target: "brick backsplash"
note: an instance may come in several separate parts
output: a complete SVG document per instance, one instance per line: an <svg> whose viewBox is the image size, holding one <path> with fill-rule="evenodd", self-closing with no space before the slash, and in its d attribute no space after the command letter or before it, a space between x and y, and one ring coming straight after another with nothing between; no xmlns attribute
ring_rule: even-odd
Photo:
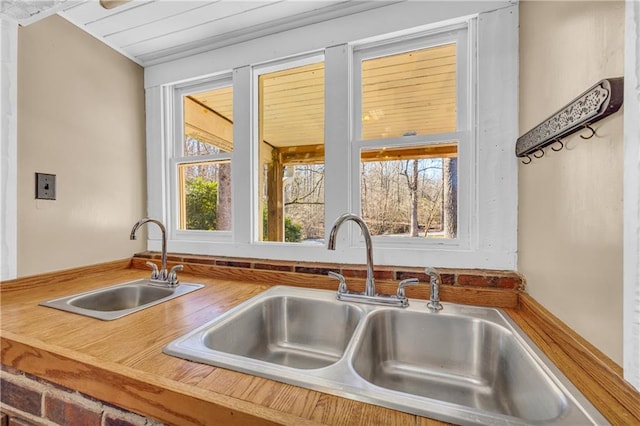
<svg viewBox="0 0 640 426"><path fill-rule="evenodd" d="M159 426L163 424L158 422L80 393L60 386L3 364L0 373L0 410L2 417L1 426L59 425L64 426L76 425L87 426Z"/></svg>
<svg viewBox="0 0 640 426"><path fill-rule="evenodd" d="M328 271L338 272L348 278L366 278L366 266L326 263L319 263L258 259L238 258L184 254L170 254L167 259L175 262L200 264L239 268L285 272L293 272L318 275L326 275ZM455 286L512 289L524 289L524 281L516 271L471 269L438 268L441 278L441 284ZM381 280L400 280L408 278L417 278L424 282L430 280L424 272L424 268L414 267L378 266L374 271L374 278ZM145 251L135 255L134 257L157 260L161 258L160 253L156 252Z"/></svg>

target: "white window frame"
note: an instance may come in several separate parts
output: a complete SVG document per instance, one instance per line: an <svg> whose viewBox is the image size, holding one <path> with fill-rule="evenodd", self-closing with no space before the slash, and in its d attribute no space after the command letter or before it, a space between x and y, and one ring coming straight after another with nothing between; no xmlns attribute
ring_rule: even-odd
<svg viewBox="0 0 640 426"><path fill-rule="evenodd" d="M232 74L228 72L207 79L176 85L172 89L170 93L172 98L173 108L171 115L173 115L173 127L172 131L173 137L169 142L168 150L170 154L169 163L169 204L167 210L168 227L170 238L175 240L192 241L201 241L205 239L224 242L233 241L233 227L235 223L233 201L231 208L232 216L231 230L226 231L184 230L179 228L180 216L179 208L180 204L179 197L180 193L178 168L182 164L223 161L229 161L233 170L235 147L232 152L197 156L184 156L184 97L190 94L203 92L233 86ZM232 178L231 184L233 200L233 187L234 183Z"/></svg>
<svg viewBox="0 0 640 426"><path fill-rule="evenodd" d="M259 229L262 225L262 212L258 211L260 192L262 189L259 184L259 175L263 172L259 168L259 149L260 143L259 124L259 101L258 97L259 77L262 75L321 62L325 63L325 57L324 50L320 52L312 52L294 57L282 59L252 66L252 93L251 102L253 109L253 120L252 125L254 130L253 134L252 145L253 152L252 159L252 169L254 172L252 178L253 186L255 189L252 194L255 208L252 210L251 231L252 236L251 241L256 245L264 245L268 248L274 244L285 244L294 247L299 246L300 243L277 242L260 240L259 235ZM324 107L326 112L326 99Z"/></svg>
<svg viewBox="0 0 640 426"><path fill-rule="evenodd" d="M476 84L476 76L473 68L475 53L470 46L475 38L475 22L472 18L466 21L418 33L385 40L356 43L353 48L353 115L354 119L351 138L351 187L351 200L352 210L357 213L361 211L360 183L360 165L361 151L366 149L437 145L441 143L457 142L458 148L458 188L457 237L453 239L401 238L382 236L372 237L376 246L392 248L408 248L412 250L437 249L445 248L449 250L461 249L470 251L472 237L478 232L471 220L477 207L472 202L476 181L472 172L475 159L476 138L473 130L475 126L475 99L471 90ZM362 140L362 74L361 69L362 61L455 43L456 43L456 131L447 133L420 135L370 140ZM351 239L352 244L363 245L363 238L358 230L352 228Z"/></svg>
<svg viewBox="0 0 640 426"><path fill-rule="evenodd" d="M211 231L201 238L187 238L170 229L168 247L171 252L317 262L364 263L364 251L354 226L351 232L340 230L336 252L326 250L325 246L294 243L257 242L255 207L257 154L254 95L255 90L253 67L298 58L324 50L325 62L325 237L337 216L347 211L354 212L353 177L352 163L356 157L351 146L353 114L352 49L362 45L387 44L387 40L409 40L420 34L438 34L457 25L469 26L468 45L473 59L469 75L477 75L477 81L469 80L469 98L475 99L474 109L467 109L477 125L469 130L477 142L467 155L472 163L467 175L477 183L464 197L469 199L468 222L472 231L463 243L432 243L430 247L397 246L374 241L374 264L379 265L451 267L460 268L515 269L517 241L517 161L513 153L513 144L517 136L517 101L518 7L505 1L498 9L485 4L450 3L444 10L422 2L403 2L384 8L384 20L374 24L372 18L382 13L381 9L345 18L338 23L328 22L292 30L243 43L243 47L223 48L146 69L147 95L148 197L149 215L173 225L173 219L169 217L171 188L172 152L166 141L174 136L173 96L176 86L232 71L234 87L234 147L232 171L233 228L229 239L212 238ZM159 234L150 229L148 249L157 251L160 247ZM465 149L464 135L455 131L451 136ZM414 141L407 139L405 143L437 142L417 135Z"/></svg>

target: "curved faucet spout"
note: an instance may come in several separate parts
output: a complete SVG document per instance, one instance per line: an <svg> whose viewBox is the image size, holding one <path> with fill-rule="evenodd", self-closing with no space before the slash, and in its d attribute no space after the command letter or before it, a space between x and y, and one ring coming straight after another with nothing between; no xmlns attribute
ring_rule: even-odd
<svg viewBox="0 0 640 426"><path fill-rule="evenodd" d="M371 236L367 226L363 219L355 214L345 213L338 217L334 223L330 232L327 244L327 248L330 250L335 250L336 238L338 230L344 222L350 220L356 222L360 227L365 240L367 267L367 274L365 292L365 296L375 296L376 294L373 266L373 253Z"/></svg>
<svg viewBox="0 0 640 426"><path fill-rule="evenodd" d="M161 269L159 272L159 280L167 280L167 247L166 229L162 222L152 218L145 217L138 221L133 227L131 231L130 237L131 241L136 239L136 233L139 227L145 224L150 222L158 225L161 231L162 235L162 246Z"/></svg>

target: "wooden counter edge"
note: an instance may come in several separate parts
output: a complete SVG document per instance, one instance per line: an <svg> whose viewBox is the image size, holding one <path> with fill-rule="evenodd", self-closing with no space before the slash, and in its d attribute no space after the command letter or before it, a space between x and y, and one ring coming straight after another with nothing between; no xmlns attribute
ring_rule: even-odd
<svg viewBox="0 0 640 426"><path fill-rule="evenodd" d="M131 269L132 259L130 258L118 260L96 264L80 267L72 268L56 271L30 276L17 278L12 280L0 281L0 291L4 292L55 284L75 279L81 278L89 274L112 272L115 270Z"/></svg>
<svg viewBox="0 0 640 426"><path fill-rule="evenodd" d="M520 293L520 306L516 311L522 319L532 326L537 335L529 337L558 365L563 365L570 368L561 370L606 418L614 424L640 424L640 393L622 377L622 369L616 363L560 320L529 295L525 293Z"/></svg>
<svg viewBox="0 0 640 426"><path fill-rule="evenodd" d="M192 425L207 425L214 419L222 424L255 425L274 425L281 424L314 425L318 423L273 409L209 391L203 390L158 376L143 375L137 370L51 345L44 342L7 331L2 331L0 342L2 363L21 371L44 378L53 383L75 390L92 397L169 424Z"/></svg>

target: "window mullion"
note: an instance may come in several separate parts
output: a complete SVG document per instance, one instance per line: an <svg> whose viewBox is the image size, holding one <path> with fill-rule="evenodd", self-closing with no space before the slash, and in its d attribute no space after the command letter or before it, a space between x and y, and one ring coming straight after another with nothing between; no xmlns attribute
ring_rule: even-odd
<svg viewBox="0 0 640 426"><path fill-rule="evenodd" d="M232 182L232 212L233 222L232 229L234 242L250 244L253 240L251 235L257 235L255 227L259 221L254 216L255 197L258 177L256 172L257 168L257 145L253 143L254 139L254 123L253 118L254 106L252 92L252 74L250 65L233 70L234 98L233 102L234 126L233 130L235 144L233 153Z"/></svg>
<svg viewBox="0 0 640 426"><path fill-rule="evenodd" d="M350 107L350 49L346 44L327 48L325 52L325 121L325 236L329 235L333 223L340 214L351 210L349 199L351 188L349 171L353 166L350 162L350 124L351 120ZM339 233L339 238L344 240L338 245L345 246L347 238L347 233Z"/></svg>

